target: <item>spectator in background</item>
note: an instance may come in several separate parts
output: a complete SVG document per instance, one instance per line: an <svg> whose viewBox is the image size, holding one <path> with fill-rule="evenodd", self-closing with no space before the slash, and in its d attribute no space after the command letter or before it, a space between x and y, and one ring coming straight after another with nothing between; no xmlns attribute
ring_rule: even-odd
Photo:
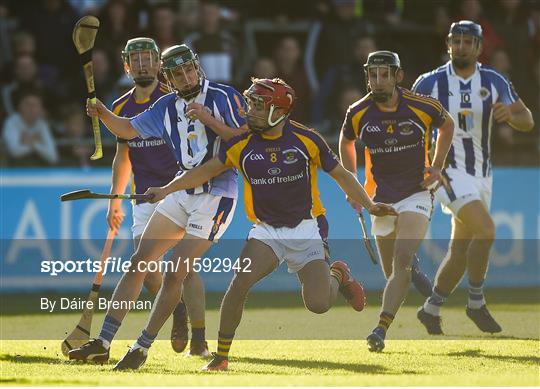
<svg viewBox="0 0 540 389"><path fill-rule="evenodd" d="M348 63L350 59L350 55L354 42L356 36L370 35L374 30L372 23L367 20L363 19L361 14L357 16L355 0L331 0L332 10L328 19L324 21L317 46L315 58L317 59L316 63L317 71L320 76L324 75L331 66Z"/></svg>
<svg viewBox="0 0 540 389"><path fill-rule="evenodd" d="M169 47L179 43L180 40L176 29L177 21L177 17L176 8L169 3L158 3L151 11L149 31L141 35L152 37L155 40L162 52Z"/></svg>
<svg viewBox="0 0 540 389"><path fill-rule="evenodd" d="M337 142L339 137L340 131L343 123L343 119L346 115L349 106L358 101L365 95L362 89L352 86L347 86L342 89L337 97L334 111L328 115L330 125L328 131L327 139L332 142ZM321 129L315 125L314 127L318 130Z"/></svg>
<svg viewBox="0 0 540 389"><path fill-rule="evenodd" d="M11 37L8 35L0 39L3 40L11 41L9 45L11 48L9 52L4 56L0 56L0 61L3 65L1 69L2 73L0 82L6 83L10 83L15 77L16 60L18 57L25 56L35 57L35 41L33 37L30 33L23 31L19 31L14 33Z"/></svg>
<svg viewBox="0 0 540 389"><path fill-rule="evenodd" d="M469 20L477 23L481 25L483 33L482 52L479 58L479 62L486 62L490 57L493 50L500 47L504 47L504 40L497 34L490 21L485 17L480 0L462 0L459 9L459 14L458 20Z"/></svg>
<svg viewBox="0 0 540 389"><path fill-rule="evenodd" d="M131 38L136 36L138 31L134 17L131 13L126 0L110 0L103 9L100 14L100 30L96 38L96 47L105 50L107 57L111 60L116 59L119 66L113 66L112 69L122 69L123 65L120 59L120 52L117 47L124 47L126 41ZM120 71L110 70L116 72L114 77L121 77Z"/></svg>
<svg viewBox="0 0 540 389"><path fill-rule="evenodd" d="M22 90L27 90L32 89L37 90L41 90L41 84L37 76L38 72L37 64L35 62L34 58L28 55L24 55L16 58L14 64L14 77L13 81L3 87L1 91L2 103L6 116L9 115L14 114L16 110L16 104L15 99L17 94L20 94Z"/></svg>
<svg viewBox="0 0 540 389"><path fill-rule="evenodd" d="M48 124L46 120L41 97L36 91L23 91L18 98L17 112L9 116L5 122L2 135L7 148L8 153L12 160L13 165L34 166L39 165L41 161L50 164L54 164L58 162L58 156L55 143Z"/></svg>
<svg viewBox="0 0 540 389"><path fill-rule="evenodd" d="M275 62L271 58L265 57L259 57L255 62L253 66L245 77L239 90L243 91L249 88L252 83L251 78L253 77L261 79L272 79L277 77L277 68Z"/></svg>
<svg viewBox="0 0 540 389"><path fill-rule="evenodd" d="M297 102L291 116L292 119L301 122L307 122L309 119L309 109L311 105L311 92L309 83L303 66L302 57L302 50L297 39L288 35L280 41L275 51L275 61L278 72L278 77L281 78L295 90Z"/></svg>
<svg viewBox="0 0 540 389"><path fill-rule="evenodd" d="M0 51L2 54L0 57L0 70L3 70L5 65L11 61L11 42L9 38L10 32L16 28L16 21L12 18L10 14L10 10L7 4L7 0L0 0Z"/></svg>
<svg viewBox="0 0 540 389"><path fill-rule="evenodd" d="M509 77L512 69L512 65L509 57L507 52L503 49L498 48L492 51L489 63L489 65L506 77ZM494 127L495 129L494 134L496 134L495 144L497 141L501 141L508 145L512 145L515 143L514 130L506 123L494 123Z"/></svg>
<svg viewBox="0 0 540 389"><path fill-rule="evenodd" d="M520 0L499 0L490 7L493 14L491 19L495 30L504 40L506 44L504 46L511 61L512 73L511 78L517 90L527 90L527 86L530 81L532 66L534 62L531 51L529 35L529 13L525 4ZM529 96L526 93L521 95L525 102Z"/></svg>
<svg viewBox="0 0 540 389"><path fill-rule="evenodd" d="M24 55L35 56L36 52L36 44L33 35L25 31L19 31L13 35L13 42L12 47L13 57L16 58Z"/></svg>
<svg viewBox="0 0 540 389"><path fill-rule="evenodd" d="M100 10L110 1L108 0L68 0L71 6L77 13L81 17L85 15L99 15Z"/></svg>
<svg viewBox="0 0 540 389"><path fill-rule="evenodd" d="M111 73L109 59L104 50L97 49L93 51L92 57L94 73L94 81L95 89L99 97L107 106L111 106L115 96L113 92L115 85L114 75ZM103 123L100 122L100 126L103 139L115 139L111 132L107 130Z"/></svg>
<svg viewBox="0 0 540 389"><path fill-rule="evenodd" d="M264 57L260 57L255 63L253 67L253 72L252 76L254 77L263 79L264 78L272 79L277 77L277 68L275 62L270 58Z"/></svg>
<svg viewBox="0 0 540 389"><path fill-rule="evenodd" d="M328 132L339 131L341 127L341 123L336 127L330 118L334 116L337 111L340 111L340 98L346 90L358 90L361 96L366 93L366 83L363 65L367 60L369 53L376 51L377 47L373 38L368 36L356 38L349 63L342 65L336 65L330 68L325 75L321 83L313 105L312 114L312 124L322 132ZM345 112L338 114L339 121L344 117Z"/></svg>
<svg viewBox="0 0 540 389"><path fill-rule="evenodd" d="M32 33L36 41L36 59L39 64L41 80L46 88L53 88L66 98L70 97L70 81L78 76L80 72L80 67L72 65L80 63L72 41L72 30L78 16L65 0L43 0L33 6L26 15L21 15L21 27Z"/></svg>
<svg viewBox="0 0 540 389"><path fill-rule="evenodd" d="M94 80L95 90L99 92L100 99L106 103L108 103L111 98L111 92L114 85L114 77L111 70L109 59L105 51L100 49L94 49L92 57L94 76Z"/></svg>
<svg viewBox="0 0 540 389"><path fill-rule="evenodd" d="M89 129L87 125L86 117L79 104L71 104L66 107L64 114L64 119L63 123L65 138L67 145L61 148L62 163L67 165L85 167L89 167L89 159L93 152Z"/></svg>
<svg viewBox="0 0 540 389"><path fill-rule="evenodd" d="M184 43L198 53L200 63L207 77L217 82L229 84L238 79L236 72L239 68L239 57L237 49L238 46L234 37L230 32L221 26L220 4L214 0L204 0L200 2L199 11L199 29L186 37Z"/></svg>
<svg viewBox="0 0 540 389"><path fill-rule="evenodd" d="M496 70L505 76L509 78L510 77L510 73L512 69L512 65L507 51L501 48L499 48L494 50L491 54L489 62L489 66L493 67Z"/></svg>

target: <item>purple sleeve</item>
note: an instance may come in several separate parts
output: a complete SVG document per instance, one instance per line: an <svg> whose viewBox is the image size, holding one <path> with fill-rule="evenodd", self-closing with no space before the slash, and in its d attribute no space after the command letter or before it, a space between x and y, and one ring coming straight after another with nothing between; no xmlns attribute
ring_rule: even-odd
<svg viewBox="0 0 540 389"><path fill-rule="evenodd" d="M350 107L348 108L342 127L341 131L346 138L350 140L355 140L357 139L357 135L354 130L352 123L352 115Z"/></svg>
<svg viewBox="0 0 540 389"><path fill-rule="evenodd" d="M433 108L432 113L432 127L437 128L439 128L445 122L447 117L447 113L438 100L432 99L432 100L436 102L436 108Z"/></svg>
<svg viewBox="0 0 540 389"><path fill-rule="evenodd" d="M327 143L321 135L314 131L313 132L314 137L312 137L316 144L318 148L319 153L320 167L326 172L330 172L339 164L339 160L337 156L328 145Z"/></svg>

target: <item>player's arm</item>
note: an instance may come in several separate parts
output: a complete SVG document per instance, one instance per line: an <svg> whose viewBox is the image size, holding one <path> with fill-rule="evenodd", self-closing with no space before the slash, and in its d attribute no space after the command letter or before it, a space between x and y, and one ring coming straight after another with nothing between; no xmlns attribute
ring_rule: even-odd
<svg viewBox="0 0 540 389"><path fill-rule="evenodd" d="M389 205L380 203L375 203L370 199L363 186L358 181L355 175L346 169L341 164L337 164L335 168L328 173L352 200L358 203L372 214L378 216L393 215L397 215L396 211Z"/></svg>
<svg viewBox="0 0 540 389"><path fill-rule="evenodd" d="M493 104L493 118L499 123L508 123L513 128L518 131L527 132L531 131L534 126L534 120L531 112L523 102L521 98L513 103L508 105L500 102Z"/></svg>
<svg viewBox="0 0 540 389"><path fill-rule="evenodd" d="M340 134L339 143L339 153L341 162L344 168L351 172L357 178L357 162L356 139L351 139L351 137L355 132L350 128L350 124L348 124L348 119L346 118L343 128ZM361 205L349 197L351 196L346 196L346 199L357 212L361 212Z"/></svg>
<svg viewBox="0 0 540 389"><path fill-rule="evenodd" d="M97 116L112 133L118 137L129 140L134 138L139 135L135 128L132 125L129 118L119 117L112 112L98 99L96 99L96 104L91 104L90 99L87 99L87 106L86 104L87 115L91 117Z"/></svg>
<svg viewBox="0 0 540 389"><path fill-rule="evenodd" d="M168 184L162 187L152 187L147 190L145 194L152 195L154 196L150 202L153 203L158 202L164 198L169 194L174 192L200 186L227 170L232 168L223 163L216 157L214 158L205 163L186 172L180 176L176 177Z"/></svg>
<svg viewBox="0 0 540 389"><path fill-rule="evenodd" d="M209 127L220 137L224 140L227 141L233 137L240 134L248 131L247 123L238 128L230 127L225 123L217 119L208 112L203 105L196 103L190 103L187 108L186 116L192 120L200 120L205 126Z"/></svg>
<svg viewBox="0 0 540 389"><path fill-rule="evenodd" d="M351 172L356 176L357 172L357 154L355 144L356 141L349 139L341 132L339 140L339 156L344 168Z"/></svg>
<svg viewBox="0 0 540 389"><path fill-rule="evenodd" d="M117 142L116 152L112 164L112 177L111 194L120 194L124 192L129 181L132 169L131 162L129 158L129 148L126 142ZM107 214L107 221L110 228L115 230L119 229L125 216L121 206L122 200L118 199L110 199Z"/></svg>
<svg viewBox="0 0 540 389"><path fill-rule="evenodd" d="M425 171L428 175L421 184L424 188L432 189L432 187L442 180L441 172L444 166L447 154L451 146L454 132L454 123L450 115L446 111L445 115L446 117L442 125L439 126L437 139L433 159L431 166L426 168Z"/></svg>

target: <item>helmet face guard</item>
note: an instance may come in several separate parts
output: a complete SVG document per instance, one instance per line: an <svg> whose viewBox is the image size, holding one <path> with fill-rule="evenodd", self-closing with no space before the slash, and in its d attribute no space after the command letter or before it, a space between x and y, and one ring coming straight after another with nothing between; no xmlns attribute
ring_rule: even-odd
<svg viewBox="0 0 540 389"><path fill-rule="evenodd" d="M159 49L154 40L150 38L141 37L128 40L124 49L122 52L122 58L129 74L137 85L144 87L151 85L156 78L159 67Z"/></svg>
<svg viewBox="0 0 540 389"><path fill-rule="evenodd" d="M190 49L185 45L176 45L163 52L161 62L161 66L163 74L168 84L170 89L175 91L178 96L186 100L190 100L194 98L200 93L201 87L201 80L205 77L199 63L198 56Z"/></svg>
<svg viewBox="0 0 540 389"><path fill-rule="evenodd" d="M397 72L401 69L399 56L395 53L388 51L377 51L369 54L366 64L364 64L364 68L367 86L367 90L371 91L372 97L375 102L384 103L391 99L396 90L397 82ZM388 85L392 85L392 91L385 90Z"/></svg>
<svg viewBox="0 0 540 389"><path fill-rule="evenodd" d="M469 66L474 61L479 54L480 46L483 39L483 35L481 26L471 21L463 20L452 24L447 39L447 45L451 56L452 62L456 67L461 68ZM454 54L454 50L457 50L458 55Z"/></svg>
<svg viewBox="0 0 540 389"><path fill-rule="evenodd" d="M251 87L243 93L248 104L247 121L250 130L257 133L261 133L269 130L275 127L289 117L293 107L295 98L295 93L293 89L282 80L278 78L270 79L257 79L253 78ZM284 113L276 119L273 119L276 109L283 109Z"/></svg>

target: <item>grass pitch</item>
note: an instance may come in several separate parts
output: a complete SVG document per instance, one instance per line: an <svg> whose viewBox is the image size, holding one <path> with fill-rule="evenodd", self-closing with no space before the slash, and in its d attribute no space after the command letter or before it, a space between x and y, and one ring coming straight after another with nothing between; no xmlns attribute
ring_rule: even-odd
<svg viewBox="0 0 540 389"><path fill-rule="evenodd" d="M204 373L199 370L207 362L199 358L187 358L172 351L167 340L170 323L162 330L162 336L151 349L147 363L137 372L111 372L112 366L127 350L146 321L148 312L130 313L113 345L110 364L102 365L69 362L60 354L60 340L28 340L28 331L50 335L48 339L62 339L64 331L70 330L78 319L78 313L53 315L25 313L21 307L29 304L36 296L13 296L7 310L3 307L1 329L3 339L0 346L1 384L6 385L159 385L280 386L303 385L311 386L458 385L501 386L540 385L540 310L538 289L487 291L491 311L503 327L503 334L491 336L482 334L464 314L465 295L461 292L452 297L443 312L443 327L448 336L428 337L416 318L416 308L423 300L412 292L408 304L403 306L391 328L384 353L368 353L364 338L376 323L379 309L378 294L369 294L370 304L363 313L356 313L341 303L325 315L313 315L301 307L298 294L254 295L250 300L231 350L229 372ZM216 347L219 296L211 296L208 302L207 331L211 350ZM99 330L104 315L101 311L94 319L93 334Z"/></svg>

